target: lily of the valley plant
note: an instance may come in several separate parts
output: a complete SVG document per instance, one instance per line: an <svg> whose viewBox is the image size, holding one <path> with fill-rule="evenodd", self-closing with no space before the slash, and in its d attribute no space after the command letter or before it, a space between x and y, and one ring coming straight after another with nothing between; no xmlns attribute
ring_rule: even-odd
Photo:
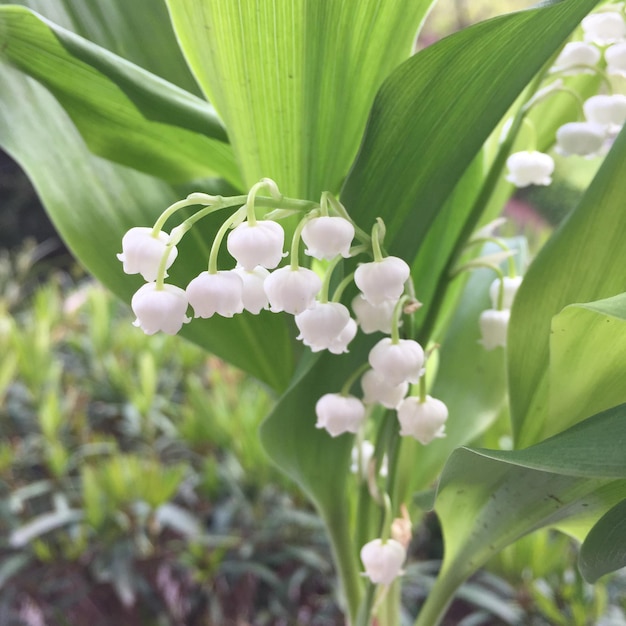
<svg viewBox="0 0 626 626"><path fill-rule="evenodd" d="M431 488L445 540L444 561L415 623L428 626L439 624L458 587L495 553L534 529L555 526L582 541L580 569L589 582L626 564L625 527L614 522L626 496L626 388L622 383L626 374L626 138L619 132L626 119L626 26L623 5L587 0L563 0L475 25L412 55L416 36L433 2L429 0L242 1L220 0L112 1L103 9L83 0L28 1L0 6L0 143L27 171L63 237L88 269L132 306L139 332L181 334L263 381L276 395L276 404L259 433L267 453L308 495L326 524L341 585L338 598L350 624L399 624L399 592L410 557L411 534L424 514L413 495ZM496 219L516 186L548 185L568 162L552 155L607 156L582 200L529 265L521 241L499 238ZM513 450L468 448L502 415L510 415Z"/></svg>

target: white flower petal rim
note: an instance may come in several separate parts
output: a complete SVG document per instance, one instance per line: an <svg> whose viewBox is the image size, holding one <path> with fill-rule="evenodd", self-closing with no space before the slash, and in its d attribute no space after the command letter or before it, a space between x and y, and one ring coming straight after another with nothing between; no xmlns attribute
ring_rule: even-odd
<svg viewBox="0 0 626 626"><path fill-rule="evenodd" d="M506 347L509 318L510 318L510 310L506 309L503 310L489 309L482 312L480 316L479 323L481 334L481 343L486 350L489 351L499 347Z"/></svg>
<svg viewBox="0 0 626 626"><path fill-rule="evenodd" d="M209 318L216 314L229 318L236 314L242 313L244 307L242 298L243 290L243 282L240 276L232 271L219 271L215 273L203 272L191 281L187 287L186 291L189 303L194 309L194 317Z"/></svg>
<svg viewBox="0 0 626 626"><path fill-rule="evenodd" d="M229 233L227 239L227 250L236 260L238 264L247 270L253 270L257 265L269 269L277 267L283 257L284 231L281 225L271 220L259 220L252 226L247 221L240 224Z"/></svg>
<svg viewBox="0 0 626 626"><path fill-rule="evenodd" d="M402 567L406 558L406 550L403 545L393 539L388 539L385 543L380 539L375 539L365 544L361 549L360 555L365 571L365 575L369 578L372 583L377 584L389 585L398 577L403 574Z"/></svg>
<svg viewBox="0 0 626 626"><path fill-rule="evenodd" d="M423 349L417 341L406 339L401 339L394 344L391 338L387 337L380 340L369 352L368 360L371 367L377 374L391 386L399 385L405 382L417 383L422 374L425 357Z"/></svg>
<svg viewBox="0 0 626 626"><path fill-rule="evenodd" d="M521 188L531 185L535 185L548 186L552 181L551 176L555 168L554 160L547 154L536 151L521 151L510 155L506 162L509 171L506 180Z"/></svg>
<svg viewBox="0 0 626 626"><path fill-rule="evenodd" d="M388 256L379 261L364 263L358 266L355 272L354 279L355 283L362 293L363 297L371 304L375 306L387 301L398 301L404 290L404 285L410 274L410 268L404 260L398 257Z"/></svg>
<svg viewBox="0 0 626 626"><path fill-rule="evenodd" d="M362 402L357 398L353 396L344 396L338 393L328 393L319 398L316 403L315 410L317 418L316 428L321 429L325 429L333 438L345 433L350 433L355 434L358 430L365 418L365 408Z"/></svg>
<svg viewBox="0 0 626 626"><path fill-rule="evenodd" d="M445 437L445 423L448 418L448 410L446 405L440 400L427 396L423 403L418 397L411 396L404 399L397 407L397 413L401 428L400 436L411 436L423 445L427 445L436 439Z"/></svg>
<svg viewBox="0 0 626 626"><path fill-rule="evenodd" d="M349 221L342 217L320 216L308 220L302 230L302 239L306 245L305 254L321 260L331 260L339 255L345 258L350 257L350 246L355 235L355 228Z"/></svg>
<svg viewBox="0 0 626 626"><path fill-rule="evenodd" d="M291 314L296 315L314 306L316 297L322 287L322 281L314 271L304 268L292 269L289 265L271 272L264 282L264 289L269 301L271 312L278 312L284 311Z"/></svg>
<svg viewBox="0 0 626 626"><path fill-rule="evenodd" d="M161 230L155 238L152 234L152 228L144 227L134 227L125 233L122 239L122 252L116 256L123 264L123 271L128 274L141 274L146 281L151 282L157 279L158 270L169 240L169 235ZM170 268L177 256L177 248L172 246L168 255L166 269Z"/></svg>
<svg viewBox="0 0 626 626"><path fill-rule="evenodd" d="M151 335L161 331L172 336L181 330L183 324L190 322L190 318L186 316L188 305L187 297L184 290L173 285L165 284L158 290L156 283L150 282L142 286L133 296L131 300L131 307L137 318L133 324L141 328L146 334Z"/></svg>

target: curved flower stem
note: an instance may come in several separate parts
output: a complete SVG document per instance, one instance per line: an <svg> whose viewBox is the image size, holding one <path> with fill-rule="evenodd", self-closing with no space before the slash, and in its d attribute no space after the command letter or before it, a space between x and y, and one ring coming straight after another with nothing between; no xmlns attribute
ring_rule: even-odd
<svg viewBox="0 0 626 626"><path fill-rule="evenodd" d="M405 295L400 298L396 304L394 308L392 318L391 341L392 344L395 345L399 343L399 332L400 320L402 316L403 308L405 304L408 300L409 296Z"/></svg>
<svg viewBox="0 0 626 626"><path fill-rule="evenodd" d="M318 299L320 303L328 303L328 297L330 284L333 272L337 266L342 260L342 256L337 256L329 262L326 268L323 281L322 286L318 295Z"/></svg>
<svg viewBox="0 0 626 626"><path fill-rule="evenodd" d="M496 245L506 252L513 252L506 242L497 237L480 237L482 238L473 239L467 243L466 248L486 243L492 243ZM517 276L517 270L514 256L509 256L507 260L508 266L508 274L511 279Z"/></svg>
<svg viewBox="0 0 626 626"><path fill-rule="evenodd" d="M352 387L361 375L370 367L369 363L365 362L351 374L342 387L340 393L343 397L349 395Z"/></svg>
<svg viewBox="0 0 626 626"><path fill-rule="evenodd" d="M383 256L381 248L381 243L382 235L381 230L383 230L383 226L381 224L380 218L377 219L372 229L372 237L371 237L373 256L375 262L379 262L383 260Z"/></svg>
<svg viewBox="0 0 626 626"><path fill-rule="evenodd" d="M290 251L290 266L292 271L297 271L299 268L299 245L303 228L312 216L310 213L303 217L296 227L293 234Z"/></svg>
<svg viewBox="0 0 626 626"><path fill-rule="evenodd" d="M339 302L346 288L353 282L354 276L354 271L345 276L336 288L333 295L332 302Z"/></svg>
<svg viewBox="0 0 626 626"><path fill-rule="evenodd" d="M208 265L208 270L209 274L217 274L217 260L221 244L224 237L233 224L236 223L247 209L247 205L234 212L227 220L226 219L218 230L216 234L210 250Z"/></svg>
<svg viewBox="0 0 626 626"><path fill-rule="evenodd" d="M331 206L338 216L342 217L350 222L354 227L356 236L360 242L369 245L371 241L371 239L367 232L363 230L353 221L343 204L336 199L330 192L324 192L322 195L322 201L327 201ZM326 216L329 213L325 213Z"/></svg>

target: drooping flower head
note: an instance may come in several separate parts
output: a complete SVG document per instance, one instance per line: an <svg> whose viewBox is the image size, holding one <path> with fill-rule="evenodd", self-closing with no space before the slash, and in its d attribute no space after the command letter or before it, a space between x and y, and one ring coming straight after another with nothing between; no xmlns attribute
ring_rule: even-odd
<svg viewBox="0 0 626 626"><path fill-rule="evenodd" d="M131 307L136 316L134 325L140 327L146 334L151 335L160 331L172 335L177 334L184 324L191 320L186 315L188 303L185 291L173 285L164 284L162 289L157 289L156 283L150 282L142 286L133 296L131 302Z"/></svg>
<svg viewBox="0 0 626 626"><path fill-rule="evenodd" d="M350 246L355 234L355 228L348 220L342 217L320 216L311 219L304 225L301 236L307 247L305 254L321 260L322 259L330 260L339 255L345 258L350 257Z"/></svg>
<svg viewBox="0 0 626 626"><path fill-rule="evenodd" d="M313 352L327 349L339 336L350 320L349 310L342 304L334 302L321 303L316 301L312 307L295 316L295 321L300 333L297 338L302 340L305 345L310 347Z"/></svg>
<svg viewBox="0 0 626 626"><path fill-rule="evenodd" d="M156 280L160 263L166 251L166 246L169 240L169 235L160 230L155 238L152 234L152 228L144 227L135 227L127 231L122 240L122 252L116 256L123 264L123 271L128 274L141 274L146 281L151 282ZM177 247L171 246L167 259L166 270L172 265L177 255Z"/></svg>
<svg viewBox="0 0 626 626"><path fill-rule="evenodd" d="M366 404L379 404L390 409L395 409L407 394L409 389L409 383L405 381L397 385L391 385L378 373L372 369L365 372L361 378L361 385L363 392L363 402Z"/></svg>
<svg viewBox="0 0 626 626"><path fill-rule="evenodd" d="M440 400L427 396L423 403L418 397L411 396L406 398L398 405L397 412L401 428L400 435L412 437L424 445L428 445L435 439L445 437L445 423L448 417L448 410L446 405Z"/></svg>
<svg viewBox="0 0 626 626"><path fill-rule="evenodd" d="M365 573L372 583L388 585L403 573L402 566L406 558L406 550L401 543L393 539L387 539L384 543L382 539L376 539L369 542L363 546L360 552L360 557L365 569Z"/></svg>
<svg viewBox="0 0 626 626"><path fill-rule="evenodd" d="M410 274L410 268L404 260L398 257L388 256L381 260L362 264L356 269L354 279L355 283L362 293L363 297L372 305L379 305L385 301L397 301L403 293L404 285Z"/></svg>
<svg viewBox="0 0 626 626"><path fill-rule="evenodd" d="M574 155L591 157L597 155L602 151L606 137L606 132L603 126L595 123L587 122L573 122L565 124L558 129L556 133L556 144L555 148L556 152L564 156Z"/></svg>
<svg viewBox="0 0 626 626"><path fill-rule="evenodd" d="M253 226L247 221L240 224L231 231L227 238L227 250L236 260L238 264L247 270L253 270L257 265L269 269L277 267L283 257L284 231L281 225L271 220L258 220Z"/></svg>
<svg viewBox="0 0 626 626"><path fill-rule="evenodd" d="M333 438L345 433L356 433L365 418L365 408L362 402L358 398L349 395L345 396L338 393L329 393L322 396L317 402L315 408L317 419L316 428L325 429Z"/></svg>
<svg viewBox="0 0 626 626"><path fill-rule="evenodd" d="M395 300L385 300L376 305L372 304L359 293L352 301L352 308L357 318L357 322L364 333L369 334L376 332L391 333L394 309L396 302Z"/></svg>
<svg viewBox="0 0 626 626"><path fill-rule="evenodd" d="M306 268L299 268L293 269L290 265L278 269L271 273L264 281L264 287L272 312L279 312L284 311L291 314L296 315L314 306L315 298L322 286L322 281L316 273Z"/></svg>
<svg viewBox="0 0 626 626"><path fill-rule="evenodd" d="M590 122L603 126L608 134L618 133L626 120L626 96L621 94L614 94L612 95L598 95L588 98L584 103L583 108L586 119Z"/></svg>
<svg viewBox="0 0 626 626"><path fill-rule="evenodd" d="M485 349L489 351L499 347L505 347L507 338L508 326L510 315L510 310L506 309L502 310L489 309L482 312L479 320L479 324L481 332L481 342Z"/></svg>
<svg viewBox="0 0 626 626"><path fill-rule="evenodd" d="M242 299L245 310L253 314L259 314L261 310L268 308L269 304L267 296L264 289L264 282L270 272L262 266L257 266L251 270L246 270L242 267L237 267L232 270L235 273L242 279L243 284Z"/></svg>
<svg viewBox="0 0 626 626"><path fill-rule="evenodd" d="M552 180L551 176L555 168L554 160L549 155L536 151L522 151L510 155L506 162L509 171L506 180L521 188L531 185L537 185L546 186L551 184Z"/></svg>
<svg viewBox="0 0 626 626"><path fill-rule="evenodd" d="M582 72L587 72L592 73L591 69L585 68L585 66L595 66L600 60L602 55L600 51L596 46L583 42L569 42L564 47L554 64L552 70L553 72L558 71L566 74L570 74Z"/></svg>
<svg viewBox="0 0 626 626"><path fill-rule="evenodd" d="M622 15L615 11L608 11L604 12L593 13L587 16L582 20L581 25L584 35L585 42L594 43L602 46L621 41L626 37L626 24Z"/></svg>
<svg viewBox="0 0 626 626"><path fill-rule="evenodd" d="M522 281L522 277L520 276L513 277L505 276L501 283L500 279L495 279L490 286L489 293L493 308L498 309L498 303L501 287L503 290L502 309L511 309L516 294Z"/></svg>
<svg viewBox="0 0 626 626"><path fill-rule="evenodd" d="M216 314L229 318L242 312L244 307L242 299L243 282L239 275L232 271L219 271L215 273L204 271L190 282L186 290L187 296L190 304L193 308L195 317L209 318Z"/></svg>
<svg viewBox="0 0 626 626"><path fill-rule="evenodd" d="M391 386L399 385L405 382L417 383L422 373L425 357L423 349L418 342L408 339L400 339L397 343L393 343L391 338L387 337L382 339L371 349L368 359L370 365L377 374Z"/></svg>

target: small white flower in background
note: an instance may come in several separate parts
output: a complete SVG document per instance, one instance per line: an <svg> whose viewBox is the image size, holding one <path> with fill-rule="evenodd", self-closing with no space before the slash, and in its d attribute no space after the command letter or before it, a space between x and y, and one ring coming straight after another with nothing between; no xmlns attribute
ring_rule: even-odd
<svg viewBox="0 0 626 626"><path fill-rule="evenodd" d="M505 276L503 280L503 296L502 309L509 309L512 307L512 303L522 281L522 276L511 277ZM502 284L499 278L496 278L490 286L489 293L493 308L497 310L500 289Z"/></svg>
<svg viewBox="0 0 626 626"><path fill-rule="evenodd" d="M237 267L232 270L235 273L242 279L243 285L242 298L244 309L255 315L260 313L261 310L268 308L269 304L267 296L264 289L264 282L269 274L268 270L261 266L257 266L252 270L246 270L242 267Z"/></svg>
<svg viewBox="0 0 626 626"><path fill-rule="evenodd" d="M364 440L361 445L360 450L361 465L360 474L363 478L367 478L369 465L375 451L375 446L369 440ZM355 474L359 472L359 450L358 446L354 446L351 453L351 464L350 471ZM379 475L384 478L388 475L388 459L386 455L384 455L380 466Z"/></svg>
<svg viewBox="0 0 626 626"><path fill-rule="evenodd" d="M607 65L607 72L612 75L619 75L626 76L626 42L616 43L605 50L605 58Z"/></svg>
<svg viewBox="0 0 626 626"><path fill-rule="evenodd" d="M353 340L357 333L358 327L355 321L351 317L344 328L336 338L329 344L328 349L332 354L340 354L348 352L348 344Z"/></svg>
<svg viewBox="0 0 626 626"><path fill-rule="evenodd" d="M400 339L397 344L393 344L391 338L386 337L380 340L369 352L368 361L373 370L391 386L399 385L404 382L417 383L422 374L425 356L422 347L416 341L407 339Z"/></svg>
<svg viewBox="0 0 626 626"><path fill-rule="evenodd" d="M283 257L284 231L281 225L271 220L259 220L252 226L247 221L240 224L229 233L227 239L227 250L236 259L238 264L247 270L253 270L257 265L269 269L277 267Z"/></svg>
<svg viewBox="0 0 626 626"><path fill-rule="evenodd" d="M583 73L592 73L592 70L581 66L595 66L600 60L602 55L600 51L596 46L583 42L571 42L566 44L552 67L552 72L562 72L566 74Z"/></svg>
<svg viewBox="0 0 626 626"><path fill-rule="evenodd" d="M301 236L307 247L305 254L321 260L323 259L330 260L339 255L347 259L350 255L350 246L355 234L354 226L349 221L342 217L320 216L309 220L303 228Z"/></svg>
<svg viewBox="0 0 626 626"><path fill-rule="evenodd" d="M157 290L156 283L151 282L142 286L133 296L131 302L131 307L137 318L133 324L141 328L146 334L151 335L161 331L167 334L174 335L181 329L183 324L191 321L186 315L188 303L186 294L184 290L176 286L165 284L162 289Z"/></svg>
<svg viewBox="0 0 626 626"><path fill-rule="evenodd" d="M403 382L398 385L391 385L374 370L370 369L365 372L361 379L361 385L363 392L363 402L366 404L380 404L386 408L393 409L397 407L407 394L409 389L409 382Z"/></svg>
<svg viewBox="0 0 626 626"><path fill-rule="evenodd" d="M604 126L609 134L615 134L620 130L626 120L626 95L614 94L612 95L598 95L591 97L585 101L583 108L587 121Z"/></svg>
<svg viewBox="0 0 626 626"><path fill-rule="evenodd" d="M194 310L194 317L209 318L216 314L229 318L242 312L244 307L242 299L243 281L234 271L219 271L214 274L204 271L191 281L186 288L187 297Z"/></svg>
<svg viewBox="0 0 626 626"><path fill-rule="evenodd" d="M357 267L354 278L355 283L362 293L364 298L372 305L378 305L387 300L398 301L404 290L404 285L410 274L410 269L408 265L403 259L392 256L388 256L379 261L364 263Z"/></svg>
<svg viewBox="0 0 626 626"><path fill-rule="evenodd" d="M160 230L157 237L152 237L152 228L144 227L135 227L127 231L122 240L122 253L116 255L123 264L124 273L131 274L140 273L146 281L151 282L156 280L159 266L169 240L169 235ZM170 267L176 258L177 254L177 248L173 246L168 256L166 270Z"/></svg>
<svg viewBox="0 0 626 626"><path fill-rule="evenodd" d="M356 433L363 422L365 418L365 407L359 399L353 396L344 396L338 393L330 393L322 396L317 402L315 408L317 419L316 428L321 429L325 429L333 438L345 433Z"/></svg>
<svg viewBox="0 0 626 626"><path fill-rule="evenodd" d="M316 273L306 268L300 268L293 270L290 265L271 272L264 282L264 289L269 301L272 313L284 311L291 314L296 315L314 306L316 296L322 287L322 281Z"/></svg>
<svg viewBox="0 0 626 626"><path fill-rule="evenodd" d="M571 122L564 125L559 128L556 133L556 144L555 148L556 152L564 156L576 155L590 157L598 155L603 149L605 143L606 135L604 127L595 123L585 122Z"/></svg>
<svg viewBox="0 0 626 626"><path fill-rule="evenodd" d="M387 539L384 543L380 538L369 542L363 546L360 552L360 557L365 569L365 575L375 584L390 585L395 579L403 574L402 567L406 558L406 550L401 543L393 539Z"/></svg>
<svg viewBox="0 0 626 626"><path fill-rule="evenodd" d="M602 46L618 42L626 37L626 24L621 14L614 11L609 11L590 14L581 21L585 42L594 43Z"/></svg>
<svg viewBox="0 0 626 626"><path fill-rule="evenodd" d="M351 305L361 329L365 334L369 334L380 331L387 334L391 334L393 316L396 300L386 300L376 305L372 304L359 293L352 301Z"/></svg>
<svg viewBox="0 0 626 626"><path fill-rule="evenodd" d="M419 397L410 396L404 399L397 408L398 419L401 427L400 436L411 436L424 445L428 445L435 439L445 437L445 423L448 418L448 410L446 405L440 400L427 396L424 402L421 402Z"/></svg>
<svg viewBox="0 0 626 626"><path fill-rule="evenodd" d="M320 303L316 301L313 307L302 312L295 316L295 321L300 333L297 339L302 340L304 344L316 352L327 349L338 337L350 320L349 310L343 304L335 302Z"/></svg>
<svg viewBox="0 0 626 626"><path fill-rule="evenodd" d="M538 185L547 186L552 182L551 175L554 170L554 160L549 155L536 151L521 151L510 155L506 162L509 171L506 180L521 188L531 185Z"/></svg>
<svg viewBox="0 0 626 626"><path fill-rule="evenodd" d="M481 333L481 342L485 349L489 351L499 347L505 347L506 343L508 326L510 315L510 309L501 310L489 309L482 312L479 321Z"/></svg>

